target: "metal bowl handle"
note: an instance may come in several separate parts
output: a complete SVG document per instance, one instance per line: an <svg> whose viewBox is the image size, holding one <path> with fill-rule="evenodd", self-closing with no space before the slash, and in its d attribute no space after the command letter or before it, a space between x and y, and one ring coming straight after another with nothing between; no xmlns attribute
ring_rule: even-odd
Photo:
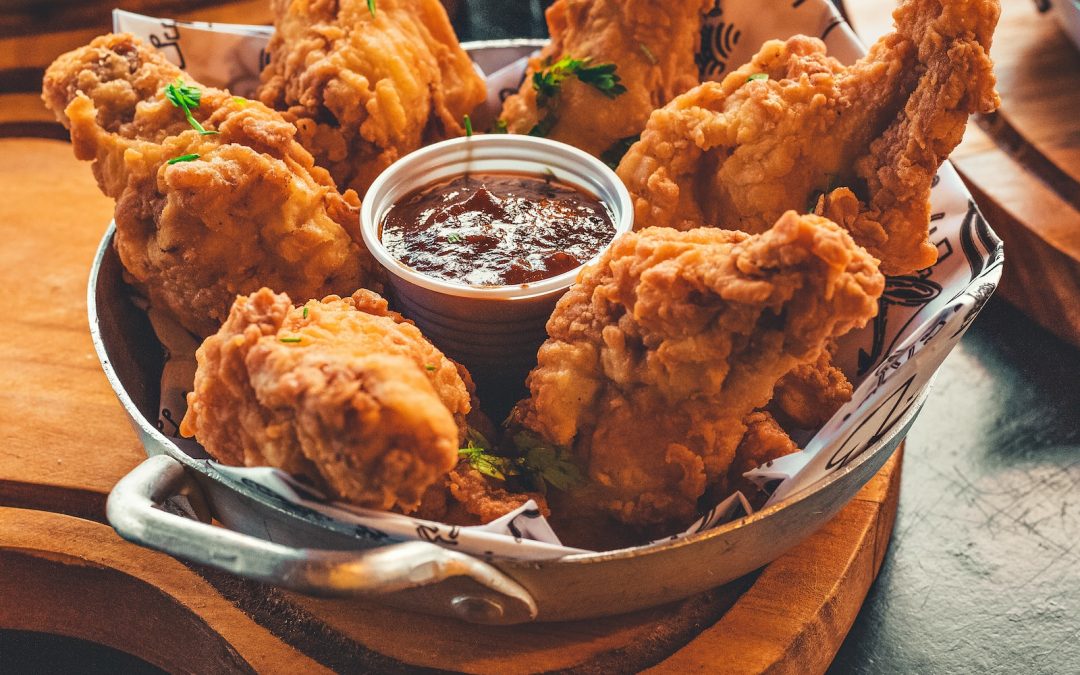
<svg viewBox="0 0 1080 675"><path fill-rule="evenodd" d="M109 522L124 539L196 563L203 564L247 578L314 595L344 597L387 594L432 585L456 577L469 579L476 583L446 597L448 605L442 612L475 623L513 624L531 620L537 616L537 605L526 589L490 565L474 557L421 541L400 543L362 551L341 551L292 548L162 510L161 505L182 489L198 490L181 463L166 455L156 455L145 460L117 483L107 499L106 511Z"/></svg>

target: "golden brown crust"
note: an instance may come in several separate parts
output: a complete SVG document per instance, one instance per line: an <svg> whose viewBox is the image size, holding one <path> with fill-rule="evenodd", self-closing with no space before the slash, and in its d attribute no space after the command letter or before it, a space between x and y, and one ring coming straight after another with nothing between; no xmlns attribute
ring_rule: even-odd
<svg viewBox="0 0 1080 675"><path fill-rule="evenodd" d="M770 409L780 417L785 426L806 429L815 429L825 423L845 403L852 398L853 387L841 370L832 364L832 356L829 350L823 350L816 362L800 365L787 374L777 383L773 398L769 405Z"/></svg>
<svg viewBox="0 0 1080 675"><path fill-rule="evenodd" d="M275 31L268 47L270 61L263 72L258 98L281 113L299 128L298 140L313 153L319 165L328 168L338 184L364 194L375 177L393 161L429 142L464 134L463 116L486 98L485 83L460 45L439 0L379 0L374 17L364 0L274 0Z"/></svg>
<svg viewBox="0 0 1080 675"><path fill-rule="evenodd" d="M295 308L288 296L265 289L237 299L226 323L197 351L198 369L180 432L195 436L209 453L224 463L251 466L271 466L312 479L334 498L373 508L415 509L425 491L456 464L472 395L454 363L426 340L415 326L387 308L385 300L365 289L344 300L333 295Z"/></svg>
<svg viewBox="0 0 1080 675"><path fill-rule="evenodd" d="M518 93L506 99L500 118L505 121L511 133L528 133L548 111L537 109L537 93L532 84L532 74L545 68L545 64L568 56L577 59L591 58L595 64L613 63L627 91L615 98L609 98L595 88L574 78L565 80L552 109L558 121L545 136L573 145L599 157L619 140L639 134L652 111L700 81L695 60L703 14L712 4L711 0L667 4L659 11L655 3L643 0L557 0L546 12L551 40L538 56L530 60L525 79Z"/></svg>
<svg viewBox="0 0 1080 675"><path fill-rule="evenodd" d="M576 505L599 508L630 524L688 523L706 486L725 476L746 429L744 418L767 403L778 380L797 365L817 360L827 340L862 325L875 314L884 282L873 259L836 225L816 216L801 216L788 212L767 232L756 236L706 227L683 232L665 228L651 228L620 237L597 263L585 269L576 284L559 303L547 326L549 337L528 380L531 398L521 404L515 418L553 444L570 447L590 480L576 495Z"/></svg>
<svg viewBox="0 0 1080 675"><path fill-rule="evenodd" d="M811 210L819 194L843 186L837 197L819 206L819 212L848 229L856 240L880 260L885 274L903 274L929 266L936 260L936 248L928 239L930 185L939 166L959 141L970 113L991 111L999 104L988 49L999 12L998 0L905 0L895 14L897 31L877 41L867 56L848 68L827 55L822 41L804 36L766 42L749 63L729 73L722 82L704 82L652 114L639 142L628 151L617 171L634 197L637 227L668 226L684 229L704 225L754 232L765 231L786 209ZM767 79L748 79L755 74L767 74Z"/></svg>
<svg viewBox="0 0 1080 675"><path fill-rule="evenodd" d="M359 201L354 192L338 193L327 172L313 165L312 156L294 141L295 128L261 103L236 98L221 90L201 86L201 103L192 115L215 134L201 135L186 122L183 112L165 99L164 86L182 77L189 85L191 80L156 52L129 35L108 35L58 58L45 75L43 97L58 118L69 128L77 158L94 161L93 169L103 193L117 200L115 245L130 279L147 293L152 304L173 314L183 326L202 337L217 330L237 294L251 293L266 284L302 300L333 293L350 293L360 286L379 287L377 267L360 240L358 224ZM198 155L197 160L168 164L168 160L187 154Z"/></svg>

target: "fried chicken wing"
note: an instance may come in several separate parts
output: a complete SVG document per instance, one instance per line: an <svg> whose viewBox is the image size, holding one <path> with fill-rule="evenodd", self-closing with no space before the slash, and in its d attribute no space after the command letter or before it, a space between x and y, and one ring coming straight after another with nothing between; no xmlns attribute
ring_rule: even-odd
<svg viewBox="0 0 1080 675"><path fill-rule="evenodd" d="M833 364L831 351L826 348L815 362L798 366L786 375L777 383L769 408L783 420L785 426L806 429L815 429L829 420L838 409L852 397L853 387L842 371Z"/></svg>
<svg viewBox="0 0 1080 675"><path fill-rule="evenodd" d="M574 287L560 300L547 326L549 337L528 380L531 397L517 406L515 420L554 445L568 448L587 476L589 483L572 494L575 507L599 507L627 524L689 523L705 488L726 476L747 429L746 417L769 402L775 383L795 367L818 359L826 342L874 317L884 282L874 259L835 224L823 218L787 212L770 229L759 235L702 227L683 232L667 228L650 228L620 237L597 263L584 269Z"/></svg>
<svg viewBox="0 0 1080 675"><path fill-rule="evenodd" d="M464 134L463 116L486 98L485 84L460 46L440 0L379 0L373 14L364 0L272 0L276 29L268 47L270 60L263 72L258 99L279 111L299 128L299 141L314 154L317 163L329 169L337 183L363 195L374 178L393 161L428 142Z"/></svg>
<svg viewBox="0 0 1080 675"><path fill-rule="evenodd" d="M804 36L765 43L753 60L717 82L702 83L652 114L639 142L628 151L617 171L634 197L638 227L663 225L682 229L707 225L760 233L785 211L814 209L849 229L856 240L878 258L885 274L904 274L934 264L937 250L928 239L930 186L939 165L960 141L969 113L992 111L999 103L988 52L999 12L998 0L904 0L894 14L895 31L879 40L864 58L847 68L827 55L822 41ZM821 193L832 193L820 204Z"/></svg>
<svg viewBox="0 0 1080 675"><path fill-rule="evenodd" d="M468 376L421 335L419 329L388 308L386 301L373 292L360 290L344 300L335 295L294 308L289 296L265 289L237 299L219 332L205 340L197 353L198 369L180 432L194 436L212 456L227 464L276 467L311 480L332 497L367 507L414 509L426 490L456 465L471 406Z"/></svg>
<svg viewBox="0 0 1080 675"><path fill-rule="evenodd" d="M529 133L536 127L547 130L540 135L571 144L601 158L613 157L616 164L629 142L640 134L652 111L699 82L695 55L698 47L703 13L712 5L711 0L698 0L669 4L660 9L654 3L640 0L558 0L545 12L552 41L528 65L527 74L519 92L506 100L500 117L511 133ZM574 75L562 81L557 94L545 97L534 85L532 77L565 57L581 60L590 59L589 65L612 64L626 91L613 97Z"/></svg>
<svg viewBox="0 0 1080 675"><path fill-rule="evenodd" d="M108 35L58 58L45 73L43 99L69 129L77 158L93 161L93 171L103 192L116 200L116 249L130 279L148 295L150 302L171 312L185 328L203 337L217 330L236 296L269 285L301 300L378 284L375 264L361 242L358 227L359 200L352 191L340 195L328 174L313 164L312 156L293 140L297 130L277 113L256 102L230 96L228 92L194 85L180 70L130 35ZM192 117L212 133L202 134L185 119L184 111L167 100L165 86L179 81L195 87L201 97Z"/></svg>

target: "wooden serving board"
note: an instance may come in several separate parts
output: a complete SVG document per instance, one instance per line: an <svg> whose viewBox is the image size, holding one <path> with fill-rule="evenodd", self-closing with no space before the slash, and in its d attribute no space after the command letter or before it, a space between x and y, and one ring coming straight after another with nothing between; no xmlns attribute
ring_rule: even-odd
<svg viewBox="0 0 1080 675"><path fill-rule="evenodd" d="M998 293L1042 326L1080 348L1080 112L1080 50L1070 42L1051 15L1039 12L1033 0L1001 0L1002 12L991 49L1002 105L996 113L975 118L968 126L964 140L951 157L991 226L1005 242L1005 263ZM890 2L879 0L849 0L845 5L850 22L867 44L891 29Z"/></svg>
<svg viewBox="0 0 1080 675"><path fill-rule="evenodd" d="M603 620L491 628L407 613L364 602L307 598L195 567L124 542L104 522L104 499L115 482L145 457L100 369L87 330L85 287L92 255L111 215L112 203L98 193L87 164L75 161L66 142L38 139L0 139L0 288L4 288L5 346L0 352L0 606L0 627L70 635L113 646L168 670L290 672L331 670L390 671L426 668L492 673L568 670L580 672L633 671L655 666L658 672L825 671L843 640L880 566L890 537L899 494L900 452L827 527L760 572L700 596L659 608Z"/></svg>

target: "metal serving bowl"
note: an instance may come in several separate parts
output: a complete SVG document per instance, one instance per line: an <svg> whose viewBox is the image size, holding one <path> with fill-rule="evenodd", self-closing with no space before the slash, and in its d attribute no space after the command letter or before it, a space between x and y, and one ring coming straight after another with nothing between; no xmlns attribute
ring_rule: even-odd
<svg viewBox="0 0 1080 675"><path fill-rule="evenodd" d="M882 466L902 440L926 398L925 388L914 397L907 413L849 463L809 488L750 516L682 539L616 551L577 554L548 561L526 561L496 557L481 559L452 549L453 542L373 542L369 533L281 499L252 483L239 482L216 471L205 455L187 454L156 427L164 352L144 312L133 304L113 242L114 228L110 227L99 247L89 278L88 299L90 329L101 366L150 457L117 484L107 502L107 517L118 533L127 539L174 556L294 590L317 595L377 597L386 603L428 613L455 616L472 622L504 624L578 619L622 613L685 598L745 575L776 558L830 520ZM465 46L485 71L529 53L543 43L535 40L505 40Z"/></svg>
<svg viewBox="0 0 1080 675"><path fill-rule="evenodd" d="M124 538L177 557L302 592L328 596L376 596L390 604L429 613L455 616L477 623L517 623L531 620L554 621L618 614L691 596L749 573L779 556L823 525L880 469L905 435L926 397L925 389L893 430L846 466L815 486L750 516L683 539L611 552L578 554L550 561L484 560L433 543L416 541L376 546L354 529L309 510L286 504L272 494L223 476L202 458L185 453L156 427L163 352L144 312L132 303L112 241L115 230L110 226L99 247L91 272L88 293L89 320L94 345L108 379L150 457L117 484L107 502L107 517ZM211 514L224 526L210 525Z"/></svg>

